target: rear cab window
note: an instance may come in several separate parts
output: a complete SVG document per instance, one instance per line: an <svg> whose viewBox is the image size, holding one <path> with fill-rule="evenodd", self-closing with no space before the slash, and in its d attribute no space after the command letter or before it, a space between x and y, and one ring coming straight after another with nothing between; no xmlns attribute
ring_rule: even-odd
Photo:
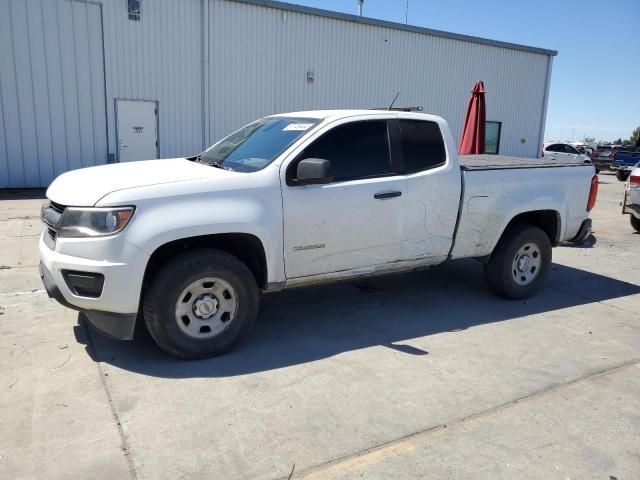
<svg viewBox="0 0 640 480"><path fill-rule="evenodd" d="M413 173L422 171L444 165L446 162L446 154L443 137L439 126L436 122L425 120L402 119L402 117L399 121L401 146L404 166L404 173Z"/></svg>

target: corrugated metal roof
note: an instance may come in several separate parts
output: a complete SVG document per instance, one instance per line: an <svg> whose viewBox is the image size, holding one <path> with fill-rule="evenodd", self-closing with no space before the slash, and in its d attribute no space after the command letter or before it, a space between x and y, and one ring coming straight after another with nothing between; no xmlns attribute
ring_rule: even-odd
<svg viewBox="0 0 640 480"><path fill-rule="evenodd" d="M236 2L261 6L331 18L362 24L379 26L416 33L446 38L475 43L495 46L510 49L530 52L553 56L557 55L558 51L507 42L472 36L394 22L365 17L316 8L282 2L274 0L229 0Z"/></svg>

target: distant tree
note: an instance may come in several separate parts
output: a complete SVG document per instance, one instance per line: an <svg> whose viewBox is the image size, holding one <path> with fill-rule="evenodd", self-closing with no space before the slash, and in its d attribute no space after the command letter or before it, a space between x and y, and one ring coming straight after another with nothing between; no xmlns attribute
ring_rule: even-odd
<svg viewBox="0 0 640 480"><path fill-rule="evenodd" d="M620 138L618 139L612 143L615 145L622 145L622 139Z"/></svg>
<svg viewBox="0 0 640 480"><path fill-rule="evenodd" d="M640 127L638 127L633 130L633 131L630 138L630 143L634 145L635 145L638 140L638 139L640 136Z"/></svg>
<svg viewBox="0 0 640 480"><path fill-rule="evenodd" d="M625 139L624 141L623 139L622 145L631 145L631 141L627 139Z"/></svg>
<svg viewBox="0 0 640 480"><path fill-rule="evenodd" d="M590 144L596 141L595 137L591 137L585 136L582 141L584 143Z"/></svg>

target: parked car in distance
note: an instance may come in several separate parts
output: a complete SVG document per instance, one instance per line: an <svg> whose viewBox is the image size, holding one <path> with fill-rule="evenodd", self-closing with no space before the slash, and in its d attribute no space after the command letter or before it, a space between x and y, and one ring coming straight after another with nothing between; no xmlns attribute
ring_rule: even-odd
<svg viewBox="0 0 640 480"><path fill-rule="evenodd" d="M631 225L636 231L640 233L640 162L631 170L626 186L625 184L625 193L623 203L623 208L622 213L630 215L630 221Z"/></svg>
<svg viewBox="0 0 640 480"><path fill-rule="evenodd" d="M581 153L576 147L568 143L558 142L545 142L543 145L542 157L547 159L557 161L582 162L587 163L591 163L591 159L585 153ZM599 173L599 169L596 167L596 173Z"/></svg>
<svg viewBox="0 0 640 480"><path fill-rule="evenodd" d="M610 168L616 172L616 176L619 181L626 181L629 177L632 171L638 162L640 162L640 146L636 145L637 146L621 146L614 149L612 154Z"/></svg>
<svg viewBox="0 0 640 480"><path fill-rule="evenodd" d="M613 153L614 147L611 145L598 145L595 150L591 156L591 160L599 171L606 170L610 170L610 166L612 162Z"/></svg>
<svg viewBox="0 0 640 480"><path fill-rule="evenodd" d="M595 150L591 144L589 144L582 142L574 142L570 144L575 147L580 153L586 155L590 158Z"/></svg>
<svg viewBox="0 0 640 480"><path fill-rule="evenodd" d="M376 109L299 112L269 116L251 123L194 157L115 164L71 171L58 177L47 190L48 204L43 206L42 219L46 225L39 242L41 275L48 294L62 304L83 312L89 323L112 338L131 339L137 319L143 320L156 343L166 352L183 358L200 358L227 352L248 329L257 317L261 292L428 267L451 259L478 258L484 265L485 278L491 290L506 298L524 299L541 289L551 268L552 247L564 241L582 242L591 232L589 212L595 204L598 186L593 166L577 162L481 155L460 157L446 121L438 116Z"/></svg>

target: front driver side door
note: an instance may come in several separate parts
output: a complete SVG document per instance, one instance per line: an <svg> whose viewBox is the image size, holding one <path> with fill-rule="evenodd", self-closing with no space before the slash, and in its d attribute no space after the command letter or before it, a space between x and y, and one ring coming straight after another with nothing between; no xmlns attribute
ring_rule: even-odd
<svg viewBox="0 0 640 480"><path fill-rule="evenodd" d="M406 179L395 174L391 159L387 120L374 120L352 121L335 126L308 145L303 152L287 165L283 182L284 242L285 272L288 279L370 267L398 260L401 255L403 223L403 207L405 199ZM295 185L297 162L306 158L322 158L332 163L333 179L331 183L316 185Z"/></svg>
<svg viewBox="0 0 640 480"><path fill-rule="evenodd" d="M579 151L572 146L570 145L565 145L566 153L566 160L569 161L579 161L580 159L580 155Z"/></svg>

